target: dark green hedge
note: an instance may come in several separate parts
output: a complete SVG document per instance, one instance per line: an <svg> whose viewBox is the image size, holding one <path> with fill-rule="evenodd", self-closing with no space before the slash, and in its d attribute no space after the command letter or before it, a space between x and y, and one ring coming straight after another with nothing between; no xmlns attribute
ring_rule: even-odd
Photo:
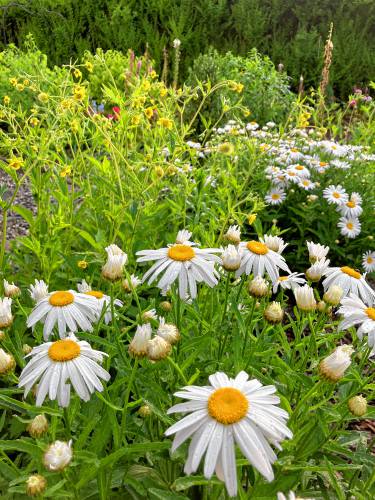
<svg viewBox="0 0 375 500"><path fill-rule="evenodd" d="M123 0L0 0L1 45L13 42L20 45L28 32L32 33L40 49L48 55L50 64L61 64L78 57L87 49L93 50L97 47L125 50L132 47L138 53L145 51L146 43L160 70L163 46L170 48L173 38L179 38L182 42L182 58L181 65L182 77L186 76L188 68L196 57L212 46L223 52L230 50L243 56L253 47L270 56L276 65L281 61L296 87L301 72L305 79L306 86L317 85L320 76L323 48L330 22L334 21L334 57L332 71L332 79L335 95L344 97L355 84L360 85L375 79L375 0L369 0Z"/></svg>

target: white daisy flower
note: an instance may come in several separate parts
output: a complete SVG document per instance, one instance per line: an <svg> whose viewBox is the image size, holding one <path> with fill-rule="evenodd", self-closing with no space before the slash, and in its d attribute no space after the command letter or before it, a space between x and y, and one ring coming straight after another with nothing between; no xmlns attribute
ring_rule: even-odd
<svg viewBox="0 0 375 500"><path fill-rule="evenodd" d="M375 271L375 251L368 251L363 254L362 259L362 265L366 272L371 272Z"/></svg>
<svg viewBox="0 0 375 500"><path fill-rule="evenodd" d="M248 460L269 482L275 477L271 466L277 458L269 443L279 448L280 441L292 437L292 433L285 424L289 413L277 406L280 400L275 394L276 388L272 386L264 386L256 379L248 381L248 375L242 371L234 379L228 378L226 374L218 372L209 377L210 385L202 387L196 386L188 386L174 395L189 401L178 404L168 410L168 414L177 413L190 413L165 431L167 436L176 434L172 445L172 452L192 436L184 471L187 475L196 472L203 457L205 455L203 473L208 480L215 473L225 483L229 496L237 496L237 479L235 453L235 443L239 446L240 450Z"/></svg>
<svg viewBox="0 0 375 500"><path fill-rule="evenodd" d="M373 302L370 307L362 301L359 297L354 294L350 294L349 297L343 298L341 302L342 305L337 312L344 317L343 321L339 324L339 331L346 330L354 326L360 327L357 330L358 337L362 340L364 334L369 336L368 342L373 351L372 354L375 354L375 307Z"/></svg>
<svg viewBox="0 0 375 500"><path fill-rule="evenodd" d="M298 177L302 179L311 177L310 176L310 171L304 165L296 164L297 165L292 165L287 168L287 171L291 171L295 173Z"/></svg>
<svg viewBox="0 0 375 500"><path fill-rule="evenodd" d="M281 254L288 245L288 243L285 243L284 239L278 236L266 235L265 234L263 238L259 238L261 242L265 244L268 248L269 249L280 254Z"/></svg>
<svg viewBox="0 0 375 500"><path fill-rule="evenodd" d="M300 287L295 287L293 290L295 298L298 308L304 311L310 311L315 310L317 305L314 294L314 290L309 285L305 284L304 286Z"/></svg>
<svg viewBox="0 0 375 500"><path fill-rule="evenodd" d="M5 328L11 325L13 321L13 317L11 309L12 302L11 298L6 297L4 298L0 298L0 328Z"/></svg>
<svg viewBox="0 0 375 500"><path fill-rule="evenodd" d="M338 224L337 224L340 229L341 234L349 238L354 238L360 234L361 230L361 224L358 218L354 217L341 217L339 220Z"/></svg>
<svg viewBox="0 0 375 500"><path fill-rule="evenodd" d="M375 295L374 291L366 281L364 277L357 271L348 266L341 267L334 267L330 268L325 272L326 277L323 282L323 287L326 292L331 285L339 286L343 291L343 295L344 297L351 293L353 293L361 298L365 303L371 303Z"/></svg>
<svg viewBox="0 0 375 500"><path fill-rule="evenodd" d="M48 286L43 280L39 280L35 279L35 283L34 285L30 285L29 290L30 295L33 301L37 303L38 302L42 299L48 296Z"/></svg>
<svg viewBox="0 0 375 500"><path fill-rule="evenodd" d="M148 349L148 343L151 339L152 333L152 329L150 323L146 323L141 325L138 325L135 333L130 343L128 348L131 355L138 357L143 357L147 355Z"/></svg>
<svg viewBox="0 0 375 500"><path fill-rule="evenodd" d="M48 342L35 347L26 357L32 358L21 373L18 386L25 389L24 398L38 381L36 393L36 405L41 406L47 395L51 401L57 399L59 406L68 407L70 400L70 384L82 400L88 401L95 390L102 392L103 386L99 379L109 381L110 374L99 365L106 354L95 350L85 341L80 341L72 334L64 339L53 342Z"/></svg>
<svg viewBox="0 0 375 500"><path fill-rule="evenodd" d="M351 218L356 218L358 217L362 214L363 210L359 202L356 197L352 195L350 199L345 203L337 207L337 209L344 217Z"/></svg>
<svg viewBox="0 0 375 500"><path fill-rule="evenodd" d="M38 321L44 322L43 332L44 340L47 341L52 332L56 324L60 338L65 338L67 331L75 332L79 329L86 331L93 331L92 323L97 321L98 313L98 304L95 298L86 294L79 293L73 290L67 291L57 291L49 293L48 296L43 298L37 302L27 320L27 327L34 327Z"/></svg>
<svg viewBox="0 0 375 500"><path fill-rule="evenodd" d="M266 272L268 274L272 282L276 281L279 275L279 268L290 274L290 271L283 256L269 249L266 244L258 241L240 242L241 258L241 265L236 273L236 277L238 277L245 272L248 275L253 273L254 277L259 276L263 277Z"/></svg>
<svg viewBox="0 0 375 500"><path fill-rule="evenodd" d="M139 286L142 282L142 280L135 275L133 273L130 277L130 283L128 279L123 280L122 285L122 286L126 292L130 293L131 292Z"/></svg>
<svg viewBox="0 0 375 500"><path fill-rule="evenodd" d="M284 172L285 180L290 183L297 184L301 181L301 177L293 170L285 170Z"/></svg>
<svg viewBox="0 0 375 500"><path fill-rule="evenodd" d="M282 203L286 198L286 194L284 190L278 187L273 187L265 196L265 202L272 205L277 205Z"/></svg>
<svg viewBox="0 0 375 500"><path fill-rule="evenodd" d="M147 280L150 285L160 274L164 272L163 276L159 281L157 286L163 291L167 291L178 278L179 292L180 297L184 299L189 293L193 300L197 295L197 283L203 282L213 288L218 282L219 275L214 266L215 262L221 263L221 259L213 253L220 253L220 249L212 248L202 249L197 247L195 243L190 241L186 241L182 244L178 243L168 245L168 247L157 250L145 250L137 252L138 257L137 262L157 261L145 274L143 278L143 282Z"/></svg>
<svg viewBox="0 0 375 500"><path fill-rule="evenodd" d="M329 266L330 260L326 260L324 257L324 259L318 260L310 266L311 267L306 270L306 277L311 281L316 282L320 280L327 270Z"/></svg>
<svg viewBox="0 0 375 500"><path fill-rule="evenodd" d="M334 382L335 382L342 378L345 372L351 364L351 356L354 351L351 345L341 345L336 348L333 353L328 356L321 361L319 365L319 370L321 374L326 378Z"/></svg>
<svg viewBox="0 0 375 500"><path fill-rule="evenodd" d="M161 337L166 341L172 345L179 341L180 337L180 334L178 329L175 324L170 323L166 323L165 318L161 317L159 317L159 326L157 331L157 335Z"/></svg>
<svg viewBox="0 0 375 500"><path fill-rule="evenodd" d="M99 318L104 313L104 320L105 324L109 324L112 320L111 301L111 297L98 290L92 290L91 286L85 281L87 280L82 280L82 282L76 286L79 292L93 297L97 299L98 303ZM113 302L114 306L122 307L123 305L122 301L116 298Z"/></svg>
<svg viewBox="0 0 375 500"><path fill-rule="evenodd" d="M323 190L323 197L327 200L329 204L342 205L348 201L348 195L345 190L341 185L333 186L335 185L331 185L329 186Z"/></svg>
<svg viewBox="0 0 375 500"><path fill-rule="evenodd" d="M273 283L273 293L275 294L277 291L279 286L283 289L290 289L292 290L297 287L306 283L306 280L300 276L303 276L303 273L299 273L295 272L285 276L279 276L277 280Z"/></svg>
<svg viewBox="0 0 375 500"><path fill-rule="evenodd" d="M310 180L305 178L306 179L301 179L301 180L298 185L301 188L307 191L309 191L315 189L316 185L316 183L315 183Z"/></svg>
<svg viewBox="0 0 375 500"><path fill-rule="evenodd" d="M43 461L44 465L49 471L54 472L64 470L68 466L71 461L73 456L72 445L72 439L68 442L59 441L57 440L50 445L45 452L43 457Z"/></svg>
<svg viewBox="0 0 375 500"><path fill-rule="evenodd" d="M240 267L241 261L241 256L237 246L232 245L228 245L226 248L222 249L221 260L222 258L222 265L225 270L229 272L232 271L236 271Z"/></svg>
<svg viewBox="0 0 375 500"><path fill-rule="evenodd" d="M175 243L179 244L183 244L182 245L188 242L190 242L190 237L191 239L192 234L190 231L183 229L178 232L177 235Z"/></svg>
<svg viewBox="0 0 375 500"><path fill-rule="evenodd" d="M331 161L331 165L335 167L336 168L343 170L347 170L351 168L351 167L350 163L341 160L335 159Z"/></svg>

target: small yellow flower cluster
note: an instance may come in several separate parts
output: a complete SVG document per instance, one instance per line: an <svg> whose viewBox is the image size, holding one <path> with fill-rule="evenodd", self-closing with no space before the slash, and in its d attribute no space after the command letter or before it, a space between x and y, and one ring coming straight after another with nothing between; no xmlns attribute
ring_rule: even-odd
<svg viewBox="0 0 375 500"><path fill-rule="evenodd" d="M157 122L157 124L163 128L165 128L169 130L171 130L173 126L173 121L169 119L164 117L160 117Z"/></svg>
<svg viewBox="0 0 375 500"><path fill-rule="evenodd" d="M11 168L15 170L19 170L24 164L24 160L20 157L13 157L8 160L8 164Z"/></svg>
<svg viewBox="0 0 375 500"><path fill-rule="evenodd" d="M86 95L86 88L81 85L78 84L74 86L73 91L73 97L75 101L81 102L85 99Z"/></svg>
<svg viewBox="0 0 375 500"><path fill-rule="evenodd" d="M230 87L233 91L238 93L242 93L243 89L244 89L244 85L238 82L231 82Z"/></svg>
<svg viewBox="0 0 375 500"><path fill-rule="evenodd" d="M300 114L297 121L297 127L300 128L305 128L309 126L309 118L311 117L311 113L305 112L304 112Z"/></svg>

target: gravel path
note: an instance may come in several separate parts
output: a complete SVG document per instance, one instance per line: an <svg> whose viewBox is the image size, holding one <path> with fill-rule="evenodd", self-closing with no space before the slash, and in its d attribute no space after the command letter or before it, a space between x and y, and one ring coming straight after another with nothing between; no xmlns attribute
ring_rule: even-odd
<svg viewBox="0 0 375 500"><path fill-rule="evenodd" d="M8 212L7 238L7 242L19 236L27 235L28 230L28 223L18 214L14 212ZM27 182L23 183L16 196L14 204L27 208L35 213L36 209L35 203ZM15 186L14 182L10 176L2 170L0 165L0 194L4 200L8 200L13 194ZM2 234L3 210L0 208L0 234Z"/></svg>

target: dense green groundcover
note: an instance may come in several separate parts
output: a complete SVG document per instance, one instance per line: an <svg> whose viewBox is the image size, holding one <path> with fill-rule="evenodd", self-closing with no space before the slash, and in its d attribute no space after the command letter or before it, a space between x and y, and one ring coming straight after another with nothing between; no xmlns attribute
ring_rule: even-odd
<svg viewBox="0 0 375 500"><path fill-rule="evenodd" d="M39 47L48 55L50 64L61 64L82 56L85 50L93 50L97 47L122 50L133 49L138 53L144 52L147 46L159 70L163 63L163 47L171 53L172 39L179 38L182 42L182 77L186 76L188 69L198 55L207 52L211 45L222 52L229 51L244 56L253 47L270 56L275 64L283 63L288 74L292 76L294 88L298 85L299 77L303 74L306 86L317 86L322 66L322 52L330 23L334 23L334 53L331 80L336 96L345 97L354 85L364 85L375 78L374 60L375 56L375 3L370 0L297 0L195 0L79 0L21 0L17 2L0 0L0 26L3 46L8 43L21 44L28 33L32 33Z"/></svg>
<svg viewBox="0 0 375 500"><path fill-rule="evenodd" d="M13 180L13 188L0 190L2 233L0 248L0 498L6 500L21 500L40 493L40 498L86 500L228 500L228 495L239 500L272 500L297 497L330 500L368 500L375 497L374 437L367 422L374 418L375 376L373 365L374 330L341 325L340 299L349 286L364 302L353 307L372 328L375 316L371 289L366 280L374 276L374 171L375 105L366 95L356 95L356 106L330 107L313 95L302 101L288 91L286 75L280 75L269 60L252 51L248 58L212 55L219 77L212 82L193 79L175 89L160 80L150 59L112 51L88 53L76 64L48 69L45 56L30 43L26 53L12 46L1 54L0 163L1 174ZM29 234L8 243L8 213L15 212L29 225ZM16 201L19 188L27 183L33 195L34 210ZM177 435L177 449L172 451L174 425L184 425L184 417L195 420L185 436ZM190 407L180 406L186 385L198 396ZM155 261L161 264L153 281L142 280ZM334 272L339 289L332 289L321 274ZM236 390L219 387L234 384L218 371L236 378ZM63 341L67 325L77 336ZM230 67L229 79L222 79L222 66ZM292 287L306 279L309 283L293 292ZM211 64L211 58L200 60L203 69ZM264 94L271 109L264 110Z"/></svg>

